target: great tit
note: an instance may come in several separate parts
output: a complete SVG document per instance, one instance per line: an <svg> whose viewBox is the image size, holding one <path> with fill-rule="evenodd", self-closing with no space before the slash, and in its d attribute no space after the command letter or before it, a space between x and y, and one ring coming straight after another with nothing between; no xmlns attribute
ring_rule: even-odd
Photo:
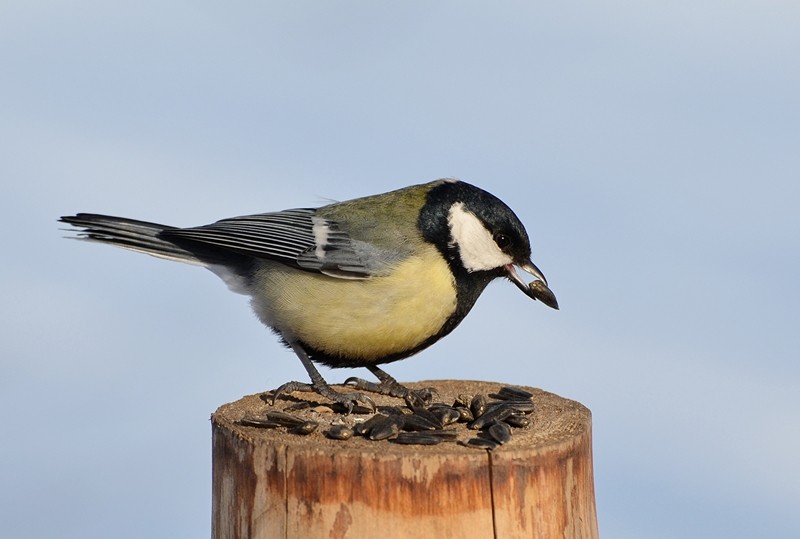
<svg viewBox="0 0 800 539"><path fill-rule="evenodd" d="M201 227L179 228L124 218L85 213L61 217L60 221L75 226L80 239L109 244L163 258L206 267L223 279L233 291L249 295L254 312L300 359L312 383L290 382L277 389L272 396L291 391L313 391L350 409L358 401L375 406L363 390L408 398L412 393L377 366L412 356L447 335L463 320L490 281L498 277L507 277L529 296L557 309L558 305L541 271L532 263L528 233L514 212L494 195L460 180L444 179L316 208L303 208L224 219ZM378 378L379 384L352 377L346 381L357 392L335 392L320 375L313 362L335 367L365 367ZM518 275L515 266L539 279L529 285Z"/></svg>

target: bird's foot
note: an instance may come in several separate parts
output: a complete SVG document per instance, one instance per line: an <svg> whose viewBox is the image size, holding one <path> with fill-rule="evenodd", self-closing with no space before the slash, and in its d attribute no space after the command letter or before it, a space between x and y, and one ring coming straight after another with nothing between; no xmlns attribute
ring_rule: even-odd
<svg viewBox="0 0 800 539"><path fill-rule="evenodd" d="M373 400L362 392L340 393L334 390L326 383L312 384L294 381L292 381L282 385L272 392L272 404L274 405L278 397L285 393L290 393L295 391L310 392L316 393L336 403L343 405L346 409L346 413L350 414L353 410L354 405L358 403L363 403L373 411L377 410Z"/></svg>
<svg viewBox="0 0 800 539"><path fill-rule="evenodd" d="M427 406L439 392L434 388L409 389L390 377L378 383L372 382L356 377L350 377L343 383L356 389L403 399L410 406Z"/></svg>

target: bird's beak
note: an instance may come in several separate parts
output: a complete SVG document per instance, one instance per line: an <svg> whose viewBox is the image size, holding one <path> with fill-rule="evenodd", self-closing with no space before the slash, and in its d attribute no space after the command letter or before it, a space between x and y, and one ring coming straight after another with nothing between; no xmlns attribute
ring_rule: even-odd
<svg viewBox="0 0 800 539"><path fill-rule="evenodd" d="M517 273L515 264L510 264L506 266L506 271L509 278L517 287L534 300L538 300L550 307L555 309L559 309L556 298L552 291L548 288L546 279L543 274L530 260L518 266L520 269L538 278L528 285Z"/></svg>

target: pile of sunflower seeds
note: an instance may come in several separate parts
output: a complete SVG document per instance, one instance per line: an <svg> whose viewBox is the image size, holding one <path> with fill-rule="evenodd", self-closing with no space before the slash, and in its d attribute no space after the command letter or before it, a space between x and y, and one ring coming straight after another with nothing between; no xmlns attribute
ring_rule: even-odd
<svg viewBox="0 0 800 539"><path fill-rule="evenodd" d="M329 438L337 440L347 440L356 435L372 441L388 440L399 444L436 445L443 442L455 442L468 447L491 450L510 441L514 428L528 428L532 422L530 416L534 410L533 395L529 392L515 387L503 387L496 393L458 396L451 405L441 402L425 405L409 404L405 407L395 406L382 406L368 419L349 426L343 419L333 423L324 434ZM237 422L243 426L262 428L284 428L292 434L307 435L318 430L319 422L301 418L285 411L270 410L262 416L245 418ZM476 436L464 441L458 441L457 424L466 424L468 429L477 431ZM293 411L309 406L303 402L285 409Z"/></svg>

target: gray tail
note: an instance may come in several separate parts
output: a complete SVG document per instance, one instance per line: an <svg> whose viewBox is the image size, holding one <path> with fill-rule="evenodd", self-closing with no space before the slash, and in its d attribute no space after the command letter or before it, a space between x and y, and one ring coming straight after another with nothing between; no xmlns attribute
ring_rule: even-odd
<svg viewBox="0 0 800 539"><path fill-rule="evenodd" d="M176 228L174 227L124 218L86 213L80 213L73 216L63 216L58 220L77 228L69 230L77 233L75 239L104 243L166 259L199 265L205 265L210 261L201 259L196 254L160 237L161 232Z"/></svg>

